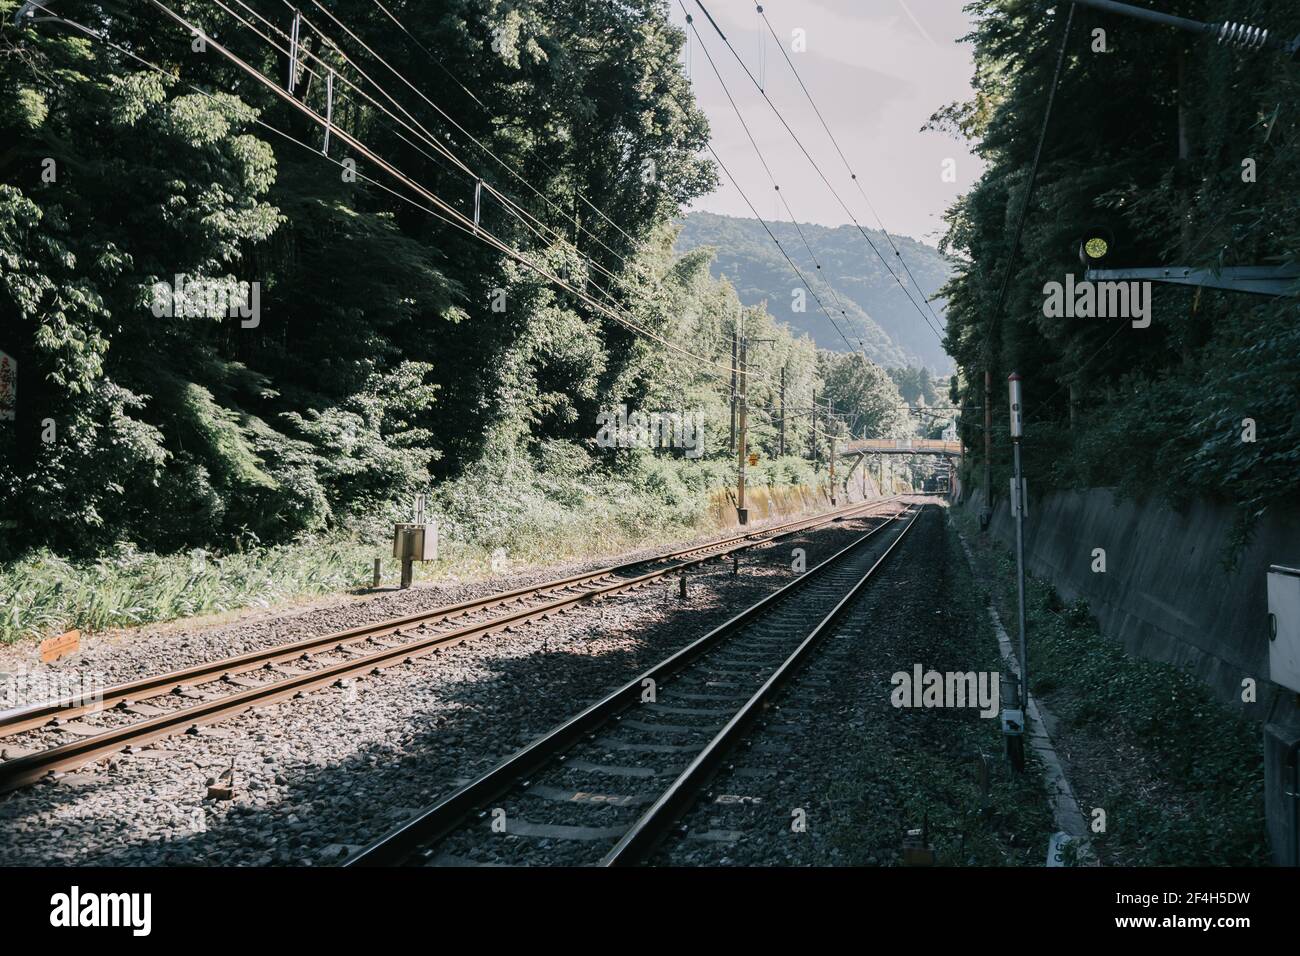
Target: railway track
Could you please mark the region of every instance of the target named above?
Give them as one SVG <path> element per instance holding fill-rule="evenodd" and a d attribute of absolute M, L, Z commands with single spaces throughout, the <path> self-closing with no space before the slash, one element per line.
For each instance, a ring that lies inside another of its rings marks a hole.
<path fill-rule="evenodd" d="M 365 674 L 375 674 L 461 642 L 512 629 L 620 592 L 638 589 L 673 575 L 846 518 L 865 517 L 900 496 L 858 504 L 718 541 L 439 608 L 430 611 L 265 648 L 114 686 L 93 697 L 56 700 L 0 713 L 0 747 L 8 758 L 0 762 L 0 793 L 30 784 L 50 773 L 84 766 L 108 755 L 235 717 L 251 708 L 290 699 Z M 73 740 L 31 749 L 52 732 Z"/>
<path fill-rule="evenodd" d="M 345 861 L 343 866 L 507 864 L 532 863 L 627 865 L 641 862 L 696 799 L 722 761 L 735 748 L 772 699 L 805 662 L 912 528 L 921 510 L 910 509 L 871 530 L 840 551 L 560 725 Z"/>

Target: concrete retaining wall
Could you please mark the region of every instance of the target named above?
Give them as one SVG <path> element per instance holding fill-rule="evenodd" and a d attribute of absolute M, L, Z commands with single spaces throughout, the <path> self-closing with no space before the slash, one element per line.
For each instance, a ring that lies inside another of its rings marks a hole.
<path fill-rule="evenodd" d="M 1121 641 L 1130 653 L 1178 665 L 1203 679 L 1220 699 L 1261 722 L 1264 739 L 1269 833 L 1276 862 L 1295 865 L 1295 798 L 1288 796 L 1290 772 L 1284 765 L 1290 745 L 1300 737 L 1300 712 L 1295 694 L 1268 681 L 1268 607 L 1265 575 L 1270 564 L 1300 566 L 1300 508 L 1268 515 L 1232 571 L 1221 564 L 1234 517 L 1228 507 L 1201 501 L 1182 515 L 1158 503 L 1117 502 L 1108 489 L 1058 493 L 1035 500 L 1030 488 L 1030 515 L 1026 525 L 1026 561 L 1031 573 L 1052 581 L 1064 600 L 1086 599 L 1104 634 Z M 1014 548 L 1014 524 L 1004 497 L 994 512 L 990 529 L 999 540 Z M 1258 687 L 1257 703 L 1244 704 L 1241 699 L 1244 678 L 1254 678 Z M 1106 573 L 1091 570 L 1094 548 L 1106 550 Z"/>
<path fill-rule="evenodd" d="M 832 506 L 829 483 L 824 481 L 816 486 L 801 485 L 772 488 L 762 485 L 749 485 L 746 490 L 746 503 L 751 524 L 771 520 L 796 518 L 802 515 L 829 510 Z M 879 496 L 880 492 L 874 479 L 858 470 L 847 483 L 842 476 L 837 476 L 837 500 L 840 505 Z M 711 526 L 719 529 L 737 526 L 734 489 L 729 487 L 716 490 L 710 497 L 709 518 Z"/>

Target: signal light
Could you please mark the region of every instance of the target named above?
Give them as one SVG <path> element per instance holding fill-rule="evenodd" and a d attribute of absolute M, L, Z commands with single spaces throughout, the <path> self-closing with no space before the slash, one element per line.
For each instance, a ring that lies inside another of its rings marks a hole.
<path fill-rule="evenodd" d="M 1080 261 L 1086 268 L 1097 268 L 1109 254 L 1113 244 L 1113 238 L 1109 230 L 1103 227 L 1095 227 L 1086 231 L 1080 240 L 1078 253 Z"/>

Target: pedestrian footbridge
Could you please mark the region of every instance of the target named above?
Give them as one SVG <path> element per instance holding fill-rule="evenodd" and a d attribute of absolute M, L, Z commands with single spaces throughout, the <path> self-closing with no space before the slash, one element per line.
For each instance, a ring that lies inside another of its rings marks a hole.
<path fill-rule="evenodd" d="M 961 443 L 956 441 L 946 441 L 934 439 L 862 439 L 844 442 L 840 447 L 845 454 L 888 454 L 905 455 L 928 454 L 954 458 L 961 458 Z"/>

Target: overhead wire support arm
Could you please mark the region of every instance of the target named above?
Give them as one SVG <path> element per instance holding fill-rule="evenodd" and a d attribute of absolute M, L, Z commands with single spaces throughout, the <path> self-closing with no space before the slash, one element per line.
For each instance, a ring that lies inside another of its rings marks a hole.
<path fill-rule="evenodd" d="M 1169 26 L 1188 32 L 1215 37 L 1217 43 L 1253 50 L 1269 49 L 1277 51 L 1293 61 L 1300 60 L 1300 36 L 1288 41 L 1281 39 L 1267 29 L 1237 22 L 1207 23 L 1113 0 L 1073 0 L 1079 5 L 1160 25 Z"/>
<path fill-rule="evenodd" d="M 298 60 L 300 45 L 301 13 L 295 9 L 290 31 L 290 47 L 287 82 L 287 90 L 290 95 L 294 94 L 299 67 Z"/>
<path fill-rule="evenodd" d="M 702 366 L 725 371 L 724 367 L 671 342 L 574 289 L 552 272 L 498 238 L 484 231 L 484 241 L 517 262 L 551 282 L 573 293 L 602 315 Z M 384 171 L 442 212 L 433 214 L 448 221 L 456 228 L 473 235 L 472 219 L 456 210 L 446 202 L 406 175 L 342 128 L 337 128 L 337 135 L 346 145 L 377 164 Z M 274 81 L 268 78 L 160 0 L 147 0 L 150 4 L 187 31 L 203 36 L 208 46 L 319 125 L 324 125 L 324 118 L 289 94 Z"/>
<path fill-rule="evenodd" d="M 333 124 L 333 82 L 335 74 L 331 69 L 326 75 L 326 120 L 322 152 L 328 156 L 330 135 Z"/>
<path fill-rule="evenodd" d="M 1151 281 L 1218 289 L 1235 292 L 1271 296 L 1300 296 L 1300 265 L 1288 263 L 1281 265 L 1247 266 L 1228 266 L 1215 269 L 1198 269 L 1185 266 L 1149 267 L 1106 269 L 1089 269 L 1084 273 L 1087 281 Z"/>

